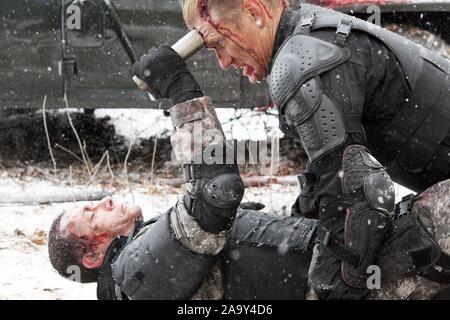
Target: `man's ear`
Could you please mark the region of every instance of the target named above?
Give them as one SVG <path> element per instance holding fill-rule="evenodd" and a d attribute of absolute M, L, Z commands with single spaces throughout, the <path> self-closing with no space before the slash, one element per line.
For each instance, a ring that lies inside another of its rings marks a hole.
<path fill-rule="evenodd" d="M 82 259 L 82 265 L 88 269 L 95 269 L 99 268 L 102 264 L 103 263 L 104 255 L 101 253 L 85 253 Z"/>
<path fill-rule="evenodd" d="M 268 9 L 261 0 L 244 0 L 242 6 L 243 11 L 248 13 L 255 24 L 260 28 L 264 26 L 266 22 L 266 19 L 271 16 L 270 15 Z"/>

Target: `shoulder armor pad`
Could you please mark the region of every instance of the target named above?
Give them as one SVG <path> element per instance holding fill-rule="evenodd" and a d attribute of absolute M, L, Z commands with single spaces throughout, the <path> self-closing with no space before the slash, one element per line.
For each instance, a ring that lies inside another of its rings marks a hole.
<path fill-rule="evenodd" d="M 328 42 L 309 36 L 296 34 L 288 38 L 279 51 L 276 57 L 272 68 L 269 82 L 270 92 L 273 102 L 276 107 L 281 108 L 302 84 L 313 77 L 334 67 L 344 62 L 349 56 L 348 51 Z"/>
<path fill-rule="evenodd" d="M 369 34 L 377 38 L 385 44 L 396 56 L 403 68 L 406 77 L 411 87 L 414 88 L 423 66 L 424 60 L 429 61 L 446 74 L 450 74 L 450 65 L 449 60 L 434 52 L 400 35 L 369 22 L 343 13 L 330 10 L 311 4 L 302 4 L 301 10 L 312 12 L 315 17 L 312 29 L 316 30 L 324 28 L 337 28 L 342 18 L 352 22 L 352 30 L 358 30 Z"/>

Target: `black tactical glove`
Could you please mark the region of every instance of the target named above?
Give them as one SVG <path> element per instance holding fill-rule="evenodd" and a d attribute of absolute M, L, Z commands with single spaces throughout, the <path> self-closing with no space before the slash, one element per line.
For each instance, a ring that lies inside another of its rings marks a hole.
<path fill-rule="evenodd" d="M 148 53 L 142 56 L 139 61 L 134 64 L 132 69 L 132 73 L 148 84 L 150 93 L 157 99 L 165 98 L 170 99 L 174 105 L 196 98 L 202 97 L 203 93 L 192 74 L 188 69 L 186 64 L 180 56 L 168 45 L 163 45 L 158 48 L 151 48 Z"/>

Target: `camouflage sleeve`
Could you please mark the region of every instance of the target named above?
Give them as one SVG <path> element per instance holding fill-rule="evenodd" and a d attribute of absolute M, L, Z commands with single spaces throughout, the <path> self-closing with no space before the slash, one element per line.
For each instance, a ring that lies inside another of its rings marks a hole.
<path fill-rule="evenodd" d="M 222 144 L 225 143 L 225 136 L 211 100 L 209 97 L 202 97 L 202 98 L 191 100 L 174 106 L 170 111 L 172 122 L 175 129 L 171 137 L 171 141 L 177 160 L 183 164 L 189 163 L 193 161 L 196 154 L 200 153 L 203 149 L 210 145 Z"/>
<path fill-rule="evenodd" d="M 182 201 L 179 201 L 171 215 L 171 223 L 177 237 L 181 242 L 185 246 L 197 253 L 209 255 L 216 255 L 221 252 L 225 245 L 227 237 L 225 233 L 217 235 L 215 234 L 210 234 L 202 230 L 192 217 L 187 213 Z M 195 294 L 190 298 L 193 300 L 218 300 L 222 299 L 224 291 L 222 281 L 222 273 L 217 263 L 210 271 L 208 275 L 204 280 L 202 284 Z"/>
<path fill-rule="evenodd" d="M 215 234 L 209 233 L 203 230 L 194 219 L 194 218 L 189 215 L 184 205 L 183 201 L 179 201 L 171 213 L 171 225 L 177 238 L 184 246 L 197 253 L 208 255 L 216 255 L 220 253 L 225 246 L 228 232 L 223 232 L 219 234 Z"/>
<path fill-rule="evenodd" d="M 211 100 L 208 96 L 192 100 L 174 106 L 170 111 L 171 118 L 175 129 L 171 137 L 171 141 L 177 160 L 182 164 L 186 164 L 193 161 L 196 154 L 200 153 L 203 149 L 212 144 L 221 144 L 225 143 L 225 136 Z M 188 213 L 184 205 L 183 201 L 179 201 L 175 210 L 172 211 L 171 222 L 176 235 L 183 244 L 194 252 L 202 254 L 216 255 L 222 250 L 225 245 L 227 237 L 227 233 L 214 234 L 204 231 L 193 218 Z"/>
<path fill-rule="evenodd" d="M 195 295 L 192 298 L 192 300 L 220 300 L 223 298 L 224 290 L 223 292 L 222 274 L 220 269 L 218 265 L 217 265 L 212 268 L 209 275 Z"/>

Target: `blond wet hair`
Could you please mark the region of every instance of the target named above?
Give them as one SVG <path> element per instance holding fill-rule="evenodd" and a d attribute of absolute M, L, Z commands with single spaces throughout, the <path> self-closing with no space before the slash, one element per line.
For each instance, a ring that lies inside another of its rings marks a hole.
<path fill-rule="evenodd" d="M 192 23 L 196 18 L 200 16 L 201 12 L 201 8 L 206 8 L 210 9 L 212 8 L 223 9 L 220 11 L 229 16 L 233 16 L 240 11 L 240 6 L 244 0 L 181 0 L 182 9 L 183 17 L 187 26 L 192 29 Z M 276 7 L 282 4 L 288 4 L 288 0 L 259 0 L 270 7 Z"/>

